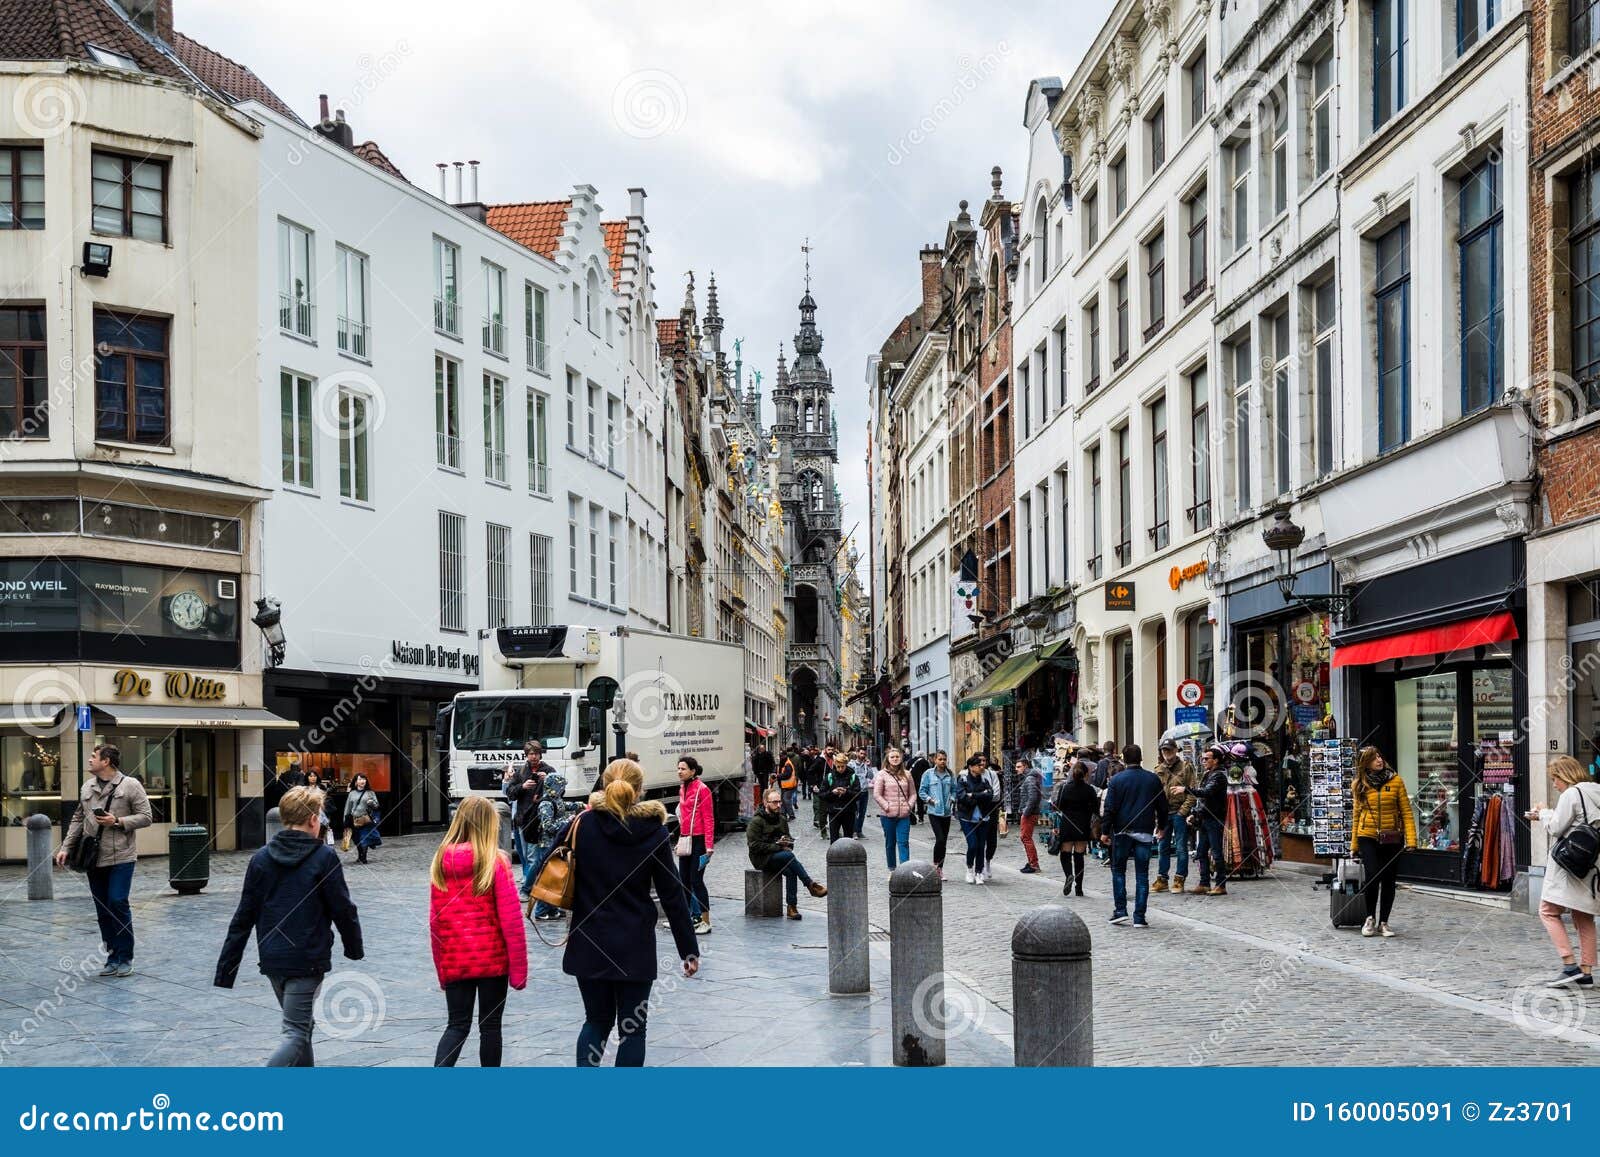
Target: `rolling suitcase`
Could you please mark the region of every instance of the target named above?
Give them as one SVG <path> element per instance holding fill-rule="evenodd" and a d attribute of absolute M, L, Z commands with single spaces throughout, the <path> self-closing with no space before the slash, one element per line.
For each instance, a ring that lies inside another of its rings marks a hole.
<path fill-rule="evenodd" d="M 1360 862 L 1352 859 L 1343 859 L 1337 864 L 1334 880 L 1329 884 L 1331 921 L 1335 928 L 1360 927 L 1365 921 L 1365 905 L 1361 892 L 1364 876 Z"/>

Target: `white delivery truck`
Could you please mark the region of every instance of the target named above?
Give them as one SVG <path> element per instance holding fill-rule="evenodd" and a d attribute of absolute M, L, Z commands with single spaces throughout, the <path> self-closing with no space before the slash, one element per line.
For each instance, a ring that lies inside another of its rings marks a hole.
<path fill-rule="evenodd" d="M 559 625 L 499 628 L 481 633 L 480 690 L 460 692 L 438 720 L 441 737 L 447 736 L 449 794 L 454 801 L 471 794 L 499 798 L 506 765 L 521 762 L 524 742 L 534 738 L 544 746 L 543 762 L 565 776 L 568 799 L 587 799 L 608 761 L 624 751 L 636 751 L 645 773 L 646 798 L 677 795 L 677 761 L 685 755 L 698 759 L 718 805 L 718 820 L 737 819 L 745 774 L 743 652 L 739 645 L 625 627 L 611 629 Z M 614 680 L 615 702 L 603 715 L 589 701 L 588 690 L 597 679 Z"/>

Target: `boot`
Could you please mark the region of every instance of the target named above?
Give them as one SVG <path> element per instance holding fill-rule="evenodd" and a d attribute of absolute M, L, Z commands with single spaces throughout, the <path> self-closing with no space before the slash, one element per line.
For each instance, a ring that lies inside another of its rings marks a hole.
<path fill-rule="evenodd" d="M 810 894 L 815 897 L 823 897 L 829 894 L 826 886 L 817 882 L 813 881 L 807 884 L 807 888 Z"/>
<path fill-rule="evenodd" d="M 1162 876 L 1158 876 L 1152 884 L 1149 890 L 1153 893 L 1166 893 L 1169 889 L 1166 877 Z"/>
<path fill-rule="evenodd" d="M 1181 876 L 1174 876 L 1170 890 L 1174 894 L 1181 894 L 1185 892 L 1185 877 Z"/>
<path fill-rule="evenodd" d="M 797 906 L 793 905 L 787 905 L 787 919 L 797 921 L 803 919 L 802 915 Z"/>
<path fill-rule="evenodd" d="M 1207 893 L 1214 896 L 1227 894 L 1226 887 L 1220 884 L 1210 888 Z"/>

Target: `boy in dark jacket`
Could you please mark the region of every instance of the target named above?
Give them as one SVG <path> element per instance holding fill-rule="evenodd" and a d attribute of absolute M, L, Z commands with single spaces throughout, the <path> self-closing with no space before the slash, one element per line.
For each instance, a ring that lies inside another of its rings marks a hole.
<path fill-rule="evenodd" d="M 802 918 L 797 906 L 798 884 L 804 884 L 812 896 L 827 896 L 827 888 L 813 880 L 795 856 L 787 819 L 783 813 L 784 802 L 781 790 L 767 790 L 763 798 L 764 806 L 750 820 L 746 828 L 747 851 L 753 867 L 767 873 L 784 876 L 788 918 L 794 920 Z"/>
<path fill-rule="evenodd" d="M 338 854 L 320 838 L 323 793 L 303 786 L 286 791 L 278 807 L 285 828 L 250 859 L 239 903 L 230 925 L 216 969 L 214 985 L 232 989 L 252 928 L 256 932 L 260 971 L 268 977 L 283 1013 L 282 1040 L 266 1064 L 270 1067 L 313 1067 L 313 1006 L 324 976 L 331 970 L 333 925 L 337 924 L 347 959 L 360 960 L 364 954 L 356 907 L 350 899 Z"/>
<path fill-rule="evenodd" d="M 827 834 L 830 843 L 853 834 L 856 804 L 861 788 L 855 769 L 850 767 L 841 753 L 829 765 L 823 776 L 822 791 L 827 817 Z"/>
<path fill-rule="evenodd" d="M 1152 852 L 1169 821 L 1169 803 L 1161 781 L 1154 773 L 1142 767 L 1142 748 L 1131 743 L 1123 749 L 1122 758 L 1125 768 L 1110 779 L 1103 802 L 1101 843 L 1111 845 L 1111 858 L 1114 910 L 1109 922 L 1120 925 L 1127 923 L 1126 869 L 1129 857 L 1134 859 L 1136 880 L 1133 925 L 1147 928 L 1146 907 L 1149 891 L 1149 864 Z"/>

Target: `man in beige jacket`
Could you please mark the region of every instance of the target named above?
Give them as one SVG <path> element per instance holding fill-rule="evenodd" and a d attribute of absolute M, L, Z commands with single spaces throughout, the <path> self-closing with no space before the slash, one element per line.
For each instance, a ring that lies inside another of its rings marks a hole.
<path fill-rule="evenodd" d="M 126 977 L 132 974 L 134 936 L 129 898 L 136 859 L 136 831 L 152 823 L 152 811 L 142 782 L 121 773 L 119 748 L 109 743 L 96 744 L 87 762 L 90 775 L 81 788 L 79 806 L 54 861 L 64 867 L 72 850 L 84 835 L 85 823 L 98 827 L 100 844 L 96 863 L 87 873 L 102 938 L 108 952 L 108 962 L 98 975 L 105 977 Z"/>

